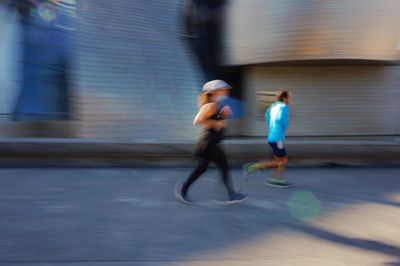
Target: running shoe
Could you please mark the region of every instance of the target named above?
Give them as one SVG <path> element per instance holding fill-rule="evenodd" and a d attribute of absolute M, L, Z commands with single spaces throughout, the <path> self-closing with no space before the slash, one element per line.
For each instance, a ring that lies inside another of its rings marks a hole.
<path fill-rule="evenodd" d="M 236 192 L 235 194 L 231 195 L 228 201 L 228 204 L 235 204 L 240 203 L 247 199 L 248 197 L 248 193 Z"/>
<path fill-rule="evenodd" d="M 194 202 L 187 193 L 185 196 L 182 191 L 182 185 L 179 183 L 178 183 L 175 188 L 175 195 L 178 201 L 179 201 L 185 204 L 190 204 L 194 203 Z"/>
<path fill-rule="evenodd" d="M 243 177 L 244 175 L 245 179 L 247 179 L 249 175 L 259 170 L 260 170 L 259 167 L 258 163 L 247 163 L 245 164 L 244 164 L 242 168 L 243 172 Z"/>
<path fill-rule="evenodd" d="M 265 184 L 266 185 L 274 187 L 278 187 L 282 188 L 291 186 L 293 184 L 289 183 L 286 179 L 278 179 L 272 178 L 268 180 Z"/>

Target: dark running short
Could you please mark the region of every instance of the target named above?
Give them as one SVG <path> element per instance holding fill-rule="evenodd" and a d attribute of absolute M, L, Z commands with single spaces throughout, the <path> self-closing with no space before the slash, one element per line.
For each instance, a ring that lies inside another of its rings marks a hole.
<path fill-rule="evenodd" d="M 269 144 L 271 147 L 273 151 L 273 155 L 279 158 L 282 158 L 287 156 L 287 155 L 286 151 L 284 147 L 281 150 L 278 146 L 277 143 L 273 142 L 269 142 Z"/>

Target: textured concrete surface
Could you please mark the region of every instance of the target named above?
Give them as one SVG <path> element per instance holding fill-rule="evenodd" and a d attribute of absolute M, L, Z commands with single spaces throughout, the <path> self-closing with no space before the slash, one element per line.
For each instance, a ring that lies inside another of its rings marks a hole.
<path fill-rule="evenodd" d="M 0 166 L 22 165 L 63 166 L 143 166 L 192 166 L 193 160 L 194 141 L 178 141 L 140 140 L 130 142 L 95 139 L 89 140 L 85 139 L 29 138 L 0 138 Z M 324 137 L 316 138 L 292 137 L 287 139 L 286 146 L 290 159 L 290 164 L 297 166 L 323 166 L 335 164 L 344 165 L 400 165 L 400 137 L 394 136 L 390 137 Z M 239 139 L 226 139 L 223 144 L 231 161 L 232 165 L 239 166 L 248 161 L 271 158 L 271 150 L 264 138 L 241 138 Z"/>
<path fill-rule="evenodd" d="M 243 180 L 240 169 L 234 169 L 232 173 L 236 187 L 250 193 L 249 199 L 241 205 L 231 206 L 222 206 L 210 200 L 224 198 L 225 192 L 219 181 L 217 171 L 212 168 L 195 184 L 190 192 L 198 205 L 182 205 L 175 200 L 173 190 L 177 181 L 188 176 L 190 168 L 32 168 L 0 168 L 0 265 L 36 266 L 49 265 L 85 266 L 170 265 L 369 265 L 400 265 L 400 168 L 390 167 L 367 167 L 289 168 L 287 174 L 294 184 L 293 188 L 277 189 L 263 185 L 269 172 L 257 173 L 247 181 Z"/>

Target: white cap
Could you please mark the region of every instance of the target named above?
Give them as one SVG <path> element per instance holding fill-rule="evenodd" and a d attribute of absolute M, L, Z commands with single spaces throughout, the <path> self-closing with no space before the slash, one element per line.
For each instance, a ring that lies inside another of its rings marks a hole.
<path fill-rule="evenodd" d="M 204 84 L 203 88 L 203 92 L 208 92 L 206 93 L 217 91 L 215 90 L 224 89 L 232 89 L 232 88 L 229 84 L 222 80 L 213 80 Z"/>

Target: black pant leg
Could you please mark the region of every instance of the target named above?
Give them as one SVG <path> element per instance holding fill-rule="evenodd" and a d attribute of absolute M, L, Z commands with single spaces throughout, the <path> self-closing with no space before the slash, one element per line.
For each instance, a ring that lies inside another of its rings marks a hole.
<path fill-rule="evenodd" d="M 211 152 L 211 160 L 215 163 L 219 170 L 221 174 L 224 183 L 229 195 L 233 195 L 235 192 L 233 185 L 232 180 L 229 173 L 229 167 L 227 158 L 222 148 L 221 148 L 217 145 L 216 145 L 212 147 Z"/>
<path fill-rule="evenodd" d="M 182 192 L 185 196 L 186 195 L 189 188 L 201 175 L 202 174 L 207 170 L 210 160 L 207 156 L 203 156 L 199 158 L 196 168 L 194 169 L 182 187 Z"/>

